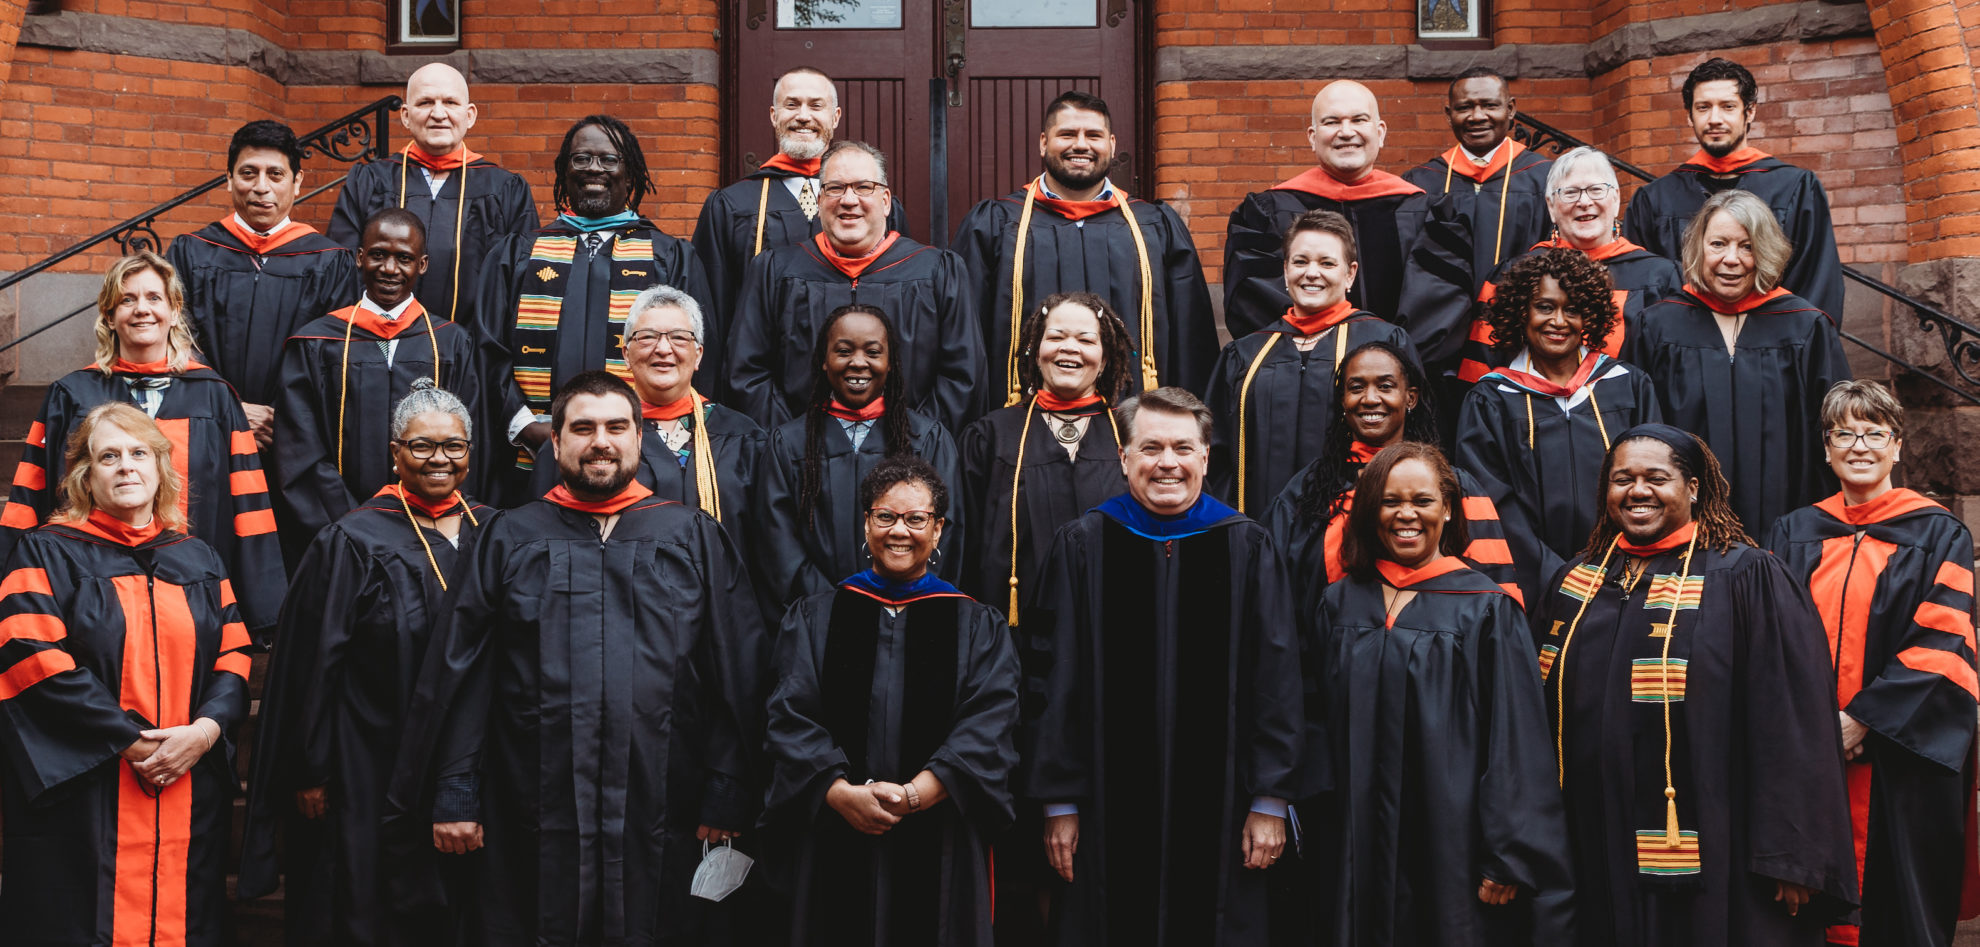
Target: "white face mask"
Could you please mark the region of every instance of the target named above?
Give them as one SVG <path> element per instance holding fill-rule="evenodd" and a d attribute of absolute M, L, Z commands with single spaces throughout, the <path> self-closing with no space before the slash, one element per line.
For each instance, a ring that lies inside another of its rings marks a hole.
<path fill-rule="evenodd" d="M 741 887 L 753 865 L 753 858 L 734 849 L 731 842 L 724 841 L 723 846 L 711 853 L 709 843 L 703 841 L 704 856 L 691 881 L 690 892 L 693 896 L 716 902 L 721 901 Z"/>

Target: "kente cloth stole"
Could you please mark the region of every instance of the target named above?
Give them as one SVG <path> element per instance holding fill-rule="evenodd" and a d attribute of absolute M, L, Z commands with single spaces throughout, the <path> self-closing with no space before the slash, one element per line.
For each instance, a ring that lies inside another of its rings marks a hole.
<path fill-rule="evenodd" d="M 580 235 L 564 233 L 539 235 L 524 269 L 523 286 L 515 317 L 514 376 L 530 409 L 540 415 L 548 412 L 552 398 L 560 322 Z M 602 330 L 609 333 L 605 365 L 599 366 L 628 381 L 631 373 L 623 357 L 623 327 L 632 303 L 639 293 L 658 281 L 650 228 L 638 226 L 616 232 L 611 251 L 612 268 L 609 283 L 609 320 Z M 569 339 L 568 344 L 584 346 L 584 339 Z"/>

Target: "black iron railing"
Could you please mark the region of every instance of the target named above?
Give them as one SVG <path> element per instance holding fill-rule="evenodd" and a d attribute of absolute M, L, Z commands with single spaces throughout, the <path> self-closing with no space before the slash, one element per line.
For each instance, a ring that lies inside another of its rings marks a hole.
<path fill-rule="evenodd" d="M 1853 267 L 1843 266 L 1845 277 L 1912 310 L 1923 330 L 1937 334 L 1943 342 L 1949 367 L 1966 384 L 1980 389 L 1980 329 Z M 1559 155 L 1572 148 L 1588 144 L 1553 126 L 1522 113 L 1515 116 L 1514 136 L 1532 150 Z M 1841 331 L 1842 339 L 1943 388 L 1964 401 L 1980 406 L 1980 393 L 1960 386 L 1846 331 Z M 1655 178 L 1648 171 L 1610 155 L 1610 161 L 1618 171 L 1646 182 Z"/>
<path fill-rule="evenodd" d="M 306 156 L 317 153 L 345 165 L 380 159 L 389 153 L 389 118 L 403 104 L 400 96 L 390 94 L 299 137 Z M 11 287 L 105 243 L 115 241 L 123 254 L 144 250 L 161 253 L 166 244 L 154 227 L 163 215 L 225 184 L 227 176 L 224 172 L 176 196 L 0 280 L 0 290 Z M 2 353 L 95 307 L 91 302 L 1 346 Z M 297 198 L 298 205 L 341 185 L 345 175 L 341 174 Z"/>

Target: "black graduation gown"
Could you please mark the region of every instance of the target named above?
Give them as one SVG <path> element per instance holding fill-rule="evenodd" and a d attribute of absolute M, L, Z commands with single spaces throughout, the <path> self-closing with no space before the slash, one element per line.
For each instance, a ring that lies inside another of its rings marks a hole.
<path fill-rule="evenodd" d="M 855 302 L 879 307 L 893 324 L 898 351 L 891 353 L 893 371 L 903 373 L 907 405 L 956 430 L 978 415 L 986 377 L 982 339 L 972 306 L 970 278 L 957 254 L 921 244 L 903 236 L 876 257 L 857 279 L 850 279 L 825 258 L 814 240 L 766 251 L 749 263 L 732 324 L 727 367 L 732 405 L 769 430 L 803 414 L 812 395 L 813 353 L 818 331 L 833 310 Z"/>
<path fill-rule="evenodd" d="M 189 489 L 181 492 L 181 507 L 192 533 L 215 550 L 241 588 L 240 614 L 257 637 L 275 625 L 286 584 L 281 548 L 262 461 L 235 390 L 210 369 L 191 366 L 165 389 L 155 421 L 173 445 L 173 465 Z M 108 377 L 91 367 L 67 374 L 49 387 L 40 413 L 26 437 L 5 510 L 0 512 L 0 560 L 61 504 L 60 485 L 67 473 L 65 450 L 69 436 L 91 409 L 112 401 L 132 401 L 124 373 Z"/>
<path fill-rule="evenodd" d="M 1673 260 L 1681 260 L 1683 236 L 1696 212 L 1714 193 L 1735 186 L 1759 196 L 1773 211 L 1794 250 L 1780 283 L 1838 322 L 1844 310 L 1845 292 L 1843 274 L 1825 190 L 1814 173 L 1771 156 L 1763 156 L 1737 169 L 1734 181 L 1720 182 L 1705 167 L 1687 162 L 1666 175 L 1637 188 L 1623 217 L 1625 237 L 1649 250 Z"/>
<path fill-rule="evenodd" d="M 877 419 L 856 451 L 838 419 L 827 416 L 822 421 L 821 489 L 812 524 L 803 522 L 798 497 L 805 447 L 805 417 L 799 416 L 770 431 L 756 477 L 751 505 L 760 525 L 753 551 L 758 560 L 765 601 L 777 609 L 803 596 L 831 590 L 839 580 L 869 566 L 863 516 L 856 506 L 860 482 L 885 456 L 885 418 Z M 952 495 L 933 573 L 948 575 L 961 571 L 956 564 L 970 519 L 960 503 L 962 481 L 956 444 L 945 428 L 918 411 L 909 414 L 910 441 L 914 453 L 934 466 Z"/>
<path fill-rule="evenodd" d="M 1808 584 L 1824 624 L 1836 668 L 1839 708 L 1870 729 L 1864 755 L 1846 765 L 1855 838 L 1860 846 L 1855 869 L 1863 896 L 1861 944 L 1951 945 L 1961 906 L 1962 883 L 1973 884 L 1975 687 L 1973 635 L 1973 540 L 1967 528 L 1950 511 L 1909 490 L 1897 489 L 1861 506 L 1844 508 L 1840 494 L 1777 519 L 1766 543 L 1794 577 Z M 1832 942 L 1856 943 L 1854 929 Z"/>
<path fill-rule="evenodd" d="M 1135 240 L 1118 208 L 1073 221 L 1035 202 L 1026 241 L 1022 320 L 1033 315 L 1047 297 L 1057 292 L 1090 291 L 1106 299 L 1127 326 L 1135 354 L 1134 387 L 1140 389 L 1139 353 L 1145 351 L 1140 314 L 1143 289 Z M 1190 231 L 1176 211 L 1165 203 L 1128 199 L 1146 245 L 1153 286 L 1153 351 L 1160 384 L 1202 393 L 1218 342 L 1210 295 Z M 965 262 L 990 369 L 983 393 L 987 407 L 1003 406 L 1011 380 L 1012 268 L 1025 189 L 978 203 L 964 218 L 951 245 Z"/>
<path fill-rule="evenodd" d="M 221 560 L 206 543 L 169 531 L 133 547 L 86 522 L 80 526 L 49 525 L 27 536 L 13 552 L 0 596 L 0 741 L 8 770 L 0 791 L 5 830 L 0 907 L 10 945 L 169 944 L 209 947 L 232 943 L 226 889 L 229 828 L 236 784 L 231 733 L 248 714 L 249 641 Z M 144 728 L 187 725 L 204 716 L 219 724 L 223 738 L 180 778 L 162 789 L 142 781 L 120 756 Z"/>
<path fill-rule="evenodd" d="M 1225 242 L 1223 272 L 1225 328 L 1233 338 L 1240 338 L 1271 324 L 1292 304 L 1284 286 L 1283 233 L 1298 216 L 1310 210 L 1333 210 L 1346 216 L 1355 229 L 1359 258 L 1359 274 L 1347 298 L 1358 307 L 1388 319 L 1396 315 L 1406 254 L 1415 243 L 1427 209 L 1427 198 L 1419 193 L 1391 193 L 1371 198 L 1339 200 L 1297 187 L 1299 182 L 1316 180 L 1324 172 L 1314 169 L 1269 190 L 1248 194 L 1231 213 Z M 1415 187 L 1390 174 L 1386 190 L 1399 191 Z"/>
<path fill-rule="evenodd" d="M 989 842 L 1013 816 L 1009 777 L 1017 762 L 1014 735 L 1018 718 L 1019 663 L 1006 625 L 997 611 L 958 595 L 917 599 L 890 614 L 886 603 L 861 590 L 844 587 L 802 599 L 787 612 L 776 641 L 776 686 L 769 703 L 767 744 L 772 766 L 765 821 L 798 837 L 784 868 L 794 876 L 792 944 L 801 947 L 860 943 L 877 947 L 988 947 L 991 943 Z M 909 815 L 882 836 L 864 836 L 823 801 L 835 780 L 907 782 L 925 768 L 940 779 L 950 798 Z"/>
<path fill-rule="evenodd" d="M 1637 424 L 1662 421 L 1656 394 L 1644 372 L 1607 359 L 1588 384 L 1593 396 L 1572 400 L 1565 412 L 1556 398 L 1527 388 L 1515 377 L 1495 374 L 1470 389 L 1458 414 L 1458 440 L 1452 461 L 1473 475 L 1497 507 L 1509 540 L 1530 540 L 1530 548 L 1514 548 L 1521 588 L 1527 601 L 1538 602 L 1543 582 L 1586 545 L 1606 495 L 1601 479 L 1602 463 L 1611 440 Z"/>
<path fill-rule="evenodd" d="M 1417 241 L 1406 249 L 1402 290 L 1395 318 L 1408 327 L 1430 364 L 1442 366 L 1452 360 L 1468 328 L 1469 304 L 1498 267 L 1547 237 L 1553 226 L 1545 198 L 1545 182 L 1553 163 L 1513 140 L 1503 146 L 1513 151 L 1507 163 L 1481 182 L 1451 171 L 1453 158 L 1469 166 L 1457 147 L 1403 174 L 1403 179 L 1425 190 L 1429 208 Z"/>
<path fill-rule="evenodd" d="M 1612 282 L 1612 297 L 1618 308 L 1618 317 L 1601 347 L 1605 354 L 1619 357 L 1631 328 L 1640 325 L 1644 308 L 1678 293 L 1685 283 L 1676 263 L 1623 240 L 1614 241 L 1588 255 L 1607 268 Z M 1494 351 L 1492 329 L 1483 318 L 1483 306 L 1494 298 L 1507 270 L 1520 259 L 1567 244 L 1555 241 L 1536 245 L 1526 253 L 1499 266 L 1479 293 L 1475 305 L 1466 303 L 1471 314 L 1467 339 L 1461 347 L 1457 372 L 1459 380 L 1473 384 L 1489 370 L 1507 364 L 1511 356 Z"/>
<path fill-rule="evenodd" d="M 241 897 L 258 897 L 276 890 L 278 872 L 285 876 L 284 899 L 288 943 L 336 945 L 427 944 L 449 942 L 449 921 L 443 912 L 402 913 L 391 910 L 385 883 L 390 863 L 381 834 L 386 796 L 415 685 L 444 593 L 435 571 L 456 579 L 477 531 L 496 511 L 470 503 L 455 544 L 433 529 L 414 526 L 397 497 L 374 496 L 321 532 L 303 555 L 284 608 L 261 697 L 238 888 Z M 326 786 L 329 806 L 322 821 L 305 820 L 295 809 L 295 792 Z M 403 842 L 403 848 L 435 859 L 429 830 Z"/>
<path fill-rule="evenodd" d="M 281 386 L 279 367 L 284 343 L 299 327 L 327 312 L 356 303 L 362 292 L 352 252 L 325 236 L 312 232 L 276 248 L 268 257 L 257 257 L 219 222 L 173 239 L 167 254 L 186 290 L 186 311 L 203 359 L 235 388 L 244 403 L 272 406 Z"/>
<path fill-rule="evenodd" d="M 766 435 L 752 420 L 733 410 L 711 402 L 703 404 L 703 418 L 714 457 L 721 522 L 734 541 L 743 548 L 746 560 L 758 528 L 749 507 Z M 661 498 L 699 509 L 699 493 L 692 437 L 682 446 L 691 453 L 684 458 L 668 448 L 657 421 L 647 420 L 641 439 L 641 459 L 634 478 Z M 552 439 L 539 448 L 532 476 L 532 496 L 541 497 L 560 483 Z"/>
<path fill-rule="evenodd" d="M 1334 798 L 1308 825 L 1322 864 L 1314 895 L 1334 903 L 1322 912 L 1338 945 L 1410 945 L 1561 944 L 1570 938 L 1572 881 L 1566 833 L 1540 686 L 1523 611 L 1484 575 L 1459 565 L 1456 570 L 1422 578 L 1406 586 L 1418 595 L 1392 617 L 1385 614 L 1382 579 L 1349 577 L 1327 588 L 1317 609 L 1300 614 L 1304 639 L 1323 700 L 1325 737 L 1308 751 L 1331 749 Z M 1486 906 L 1476 896 L 1483 877 L 1520 887 L 1515 899 L 1506 906 Z"/>
<path fill-rule="evenodd" d="M 1835 324 L 1819 310 L 1794 294 L 1781 295 L 1748 311 L 1733 355 L 1728 354 L 1713 312 L 1701 299 L 1686 291 L 1646 309 L 1640 329 L 1626 342 L 1623 360 L 1643 369 L 1657 392 L 1664 422 L 1699 435 L 1714 452 L 1731 487 L 1731 503 L 1749 534 L 1764 535 L 1778 516 L 1835 492 L 1836 479 L 1822 457 L 1819 407 L 1831 384 L 1852 377 Z"/>
<path fill-rule="evenodd" d="M 695 380 L 697 389 L 726 404 L 730 393 L 724 368 L 727 363 L 728 334 L 743 285 L 744 274 L 756 251 L 757 209 L 768 195 L 762 238 L 762 252 L 807 241 L 822 231 L 824 214 L 807 219 L 785 180 L 797 175 L 780 168 L 762 167 L 734 183 L 714 191 L 705 198 L 690 242 L 704 269 L 713 306 L 704 314 L 708 331 L 703 360 Z M 903 201 L 895 194 L 887 222 L 887 229 L 907 234 Z"/>
<path fill-rule="evenodd" d="M 1029 435 L 1023 438 L 1023 470 L 1017 486 L 1017 534 L 1013 539 L 1013 477 L 1017 473 L 1020 439 L 1031 403 L 1027 403 L 994 410 L 965 429 L 959 440 L 962 482 L 960 488 L 951 483 L 951 502 L 961 504 L 972 527 L 971 541 L 961 548 L 965 568 L 956 571 L 964 591 L 1009 618 L 1012 547 L 1015 540 L 1019 600 L 1035 587 L 1043 558 L 1057 530 L 1097 504 L 1126 490 L 1115 428 L 1106 412 L 1089 417 L 1074 459 L 1059 442 L 1042 410 L 1032 416 Z"/>
<path fill-rule="evenodd" d="M 421 722 L 409 739 L 392 792 L 393 808 L 416 822 L 479 820 L 487 843 L 474 870 L 479 903 L 470 909 L 470 943 L 494 945 L 597 943 L 699 945 L 707 904 L 687 894 L 700 853 L 698 824 L 740 832 L 753 826 L 761 798 L 759 763 L 768 652 L 756 603 L 736 548 L 714 520 L 681 504 L 649 497 L 624 510 L 604 542 L 591 515 L 541 499 L 490 519 L 436 629 L 409 719 Z M 419 776 L 437 766 L 437 783 Z"/>
<path fill-rule="evenodd" d="M 530 185 L 522 177 L 482 157 L 450 172 L 435 198 L 423 173 L 401 153 L 352 167 L 344 182 L 329 223 L 327 237 L 339 244 L 359 251 L 363 226 L 374 213 L 399 206 L 418 216 L 425 226 L 429 267 L 413 292 L 439 318 L 466 321 L 469 316 L 468 298 L 461 298 L 456 309 L 456 288 L 463 297 L 472 296 L 492 242 L 499 236 L 534 233 L 540 224 Z M 463 180 L 469 189 L 464 220 L 461 216 Z M 454 245 L 458 228 L 460 247 Z"/>
<path fill-rule="evenodd" d="M 1576 943 L 1588 947 L 1767 947 L 1822 944 L 1824 923 L 1846 911 L 1857 895 L 1832 678 L 1815 609 L 1779 560 L 1763 551 L 1735 543 L 1726 554 L 1699 545 L 1681 598 L 1675 581 L 1685 547 L 1652 556 L 1634 594 L 1626 599 L 1618 584 L 1628 555 L 1616 550 L 1604 581 L 1593 577 L 1599 565 L 1578 557 L 1553 578 L 1552 591 L 1530 610 L 1547 692 L 1549 721 L 1561 750 L 1563 793 L 1576 880 Z M 1665 753 L 1668 735 L 1681 847 L 1666 849 Z M 1774 897 L 1777 880 L 1809 886 L 1816 897 L 1793 918 Z M 1663 649 L 1668 641 L 1671 667 L 1669 730 L 1665 724 Z M 1678 600 L 1675 639 L 1653 635 L 1673 620 L 1672 601 Z"/>
<path fill-rule="evenodd" d="M 439 387 L 459 397 L 474 419 L 488 418 L 482 386 L 488 379 L 479 362 L 480 350 L 470 329 L 433 314 L 431 334 L 415 302 L 399 318 L 414 319 L 394 336 L 397 343 L 389 366 L 378 335 L 333 313 L 301 327 L 284 348 L 273 457 L 282 513 L 285 552 L 296 562 L 319 532 L 355 508 L 392 481 L 391 414 L 417 379 L 439 380 Z M 464 491 L 478 494 L 485 479 L 478 471 L 500 468 L 507 459 L 496 446 L 506 444 L 506 429 L 491 435 L 488 422 L 478 426 Z M 434 358 L 436 345 L 440 362 L 437 373 Z"/>
<path fill-rule="evenodd" d="M 1025 621 L 1027 722 L 1021 741 L 1024 797 L 1080 806 L 1080 838 L 1071 885 L 1059 883 L 1053 921 L 1060 945 L 1136 944 L 1151 947 L 1233 947 L 1267 943 L 1267 872 L 1243 868 L 1241 831 L 1255 796 L 1296 799 L 1302 718 L 1297 639 L 1284 571 L 1263 527 L 1234 515 L 1199 534 L 1166 542 L 1143 538 L 1096 509 L 1064 526 L 1055 537 Z"/>
<path fill-rule="evenodd" d="M 1341 414 L 1333 389 L 1337 357 L 1375 340 L 1395 346 L 1415 363 L 1417 351 L 1403 328 L 1366 312 L 1358 312 L 1324 333 L 1311 349 L 1302 353 L 1294 342 L 1299 332 L 1283 317 L 1261 330 L 1227 344 L 1216 362 L 1206 399 L 1214 414 L 1210 484 L 1212 492 L 1244 512 L 1264 510 L 1292 476 L 1319 456 L 1332 423 Z M 1245 396 L 1246 375 L 1273 334 L 1280 337 L 1257 367 Z M 1239 497 L 1237 479 L 1242 423 L 1245 482 Z M 1245 408 L 1245 421 L 1238 419 L 1241 399 Z"/>

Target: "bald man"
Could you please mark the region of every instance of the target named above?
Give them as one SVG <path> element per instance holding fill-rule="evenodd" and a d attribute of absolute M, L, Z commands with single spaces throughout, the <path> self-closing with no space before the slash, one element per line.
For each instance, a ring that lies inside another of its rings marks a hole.
<path fill-rule="evenodd" d="M 781 74 L 774 83 L 769 113 L 778 149 L 759 169 L 707 196 L 691 241 L 706 273 L 713 304 L 707 316 L 707 346 L 696 382 L 697 390 L 720 399 L 730 392 L 727 379 L 719 376 L 727 357 L 726 338 L 748 263 L 760 253 L 813 239 L 824 227 L 818 208 L 819 165 L 843 117 L 834 83 L 822 71 L 802 66 Z M 902 203 L 896 196 L 887 221 L 887 230 L 905 232 Z"/>
<path fill-rule="evenodd" d="M 1292 304 L 1284 286 L 1283 235 L 1293 220 L 1309 210 L 1324 209 L 1344 214 L 1355 227 L 1360 271 L 1347 297 L 1356 307 L 1393 320 L 1402 279 L 1403 261 L 1420 228 L 1427 204 L 1422 189 L 1376 167 L 1387 131 L 1375 95 L 1363 84 L 1343 79 L 1324 86 L 1313 100 L 1308 138 L 1317 162 L 1316 166 L 1268 190 L 1248 194 L 1230 216 L 1224 254 L 1225 325 L 1234 339 L 1258 330 L 1282 317 Z"/>
<path fill-rule="evenodd" d="M 530 187 L 522 178 L 467 148 L 464 138 L 478 118 L 465 77 L 449 64 L 436 62 L 421 67 L 409 77 L 400 119 L 413 140 L 398 154 L 352 168 L 340 194 L 328 230 L 328 238 L 354 250 L 359 249 L 362 225 L 380 210 L 398 206 L 418 216 L 428 235 L 429 266 L 414 293 L 430 313 L 450 319 L 466 317 L 471 300 L 461 298 L 464 289 L 471 294 L 488 248 L 501 235 L 534 233 L 540 224 Z"/>

